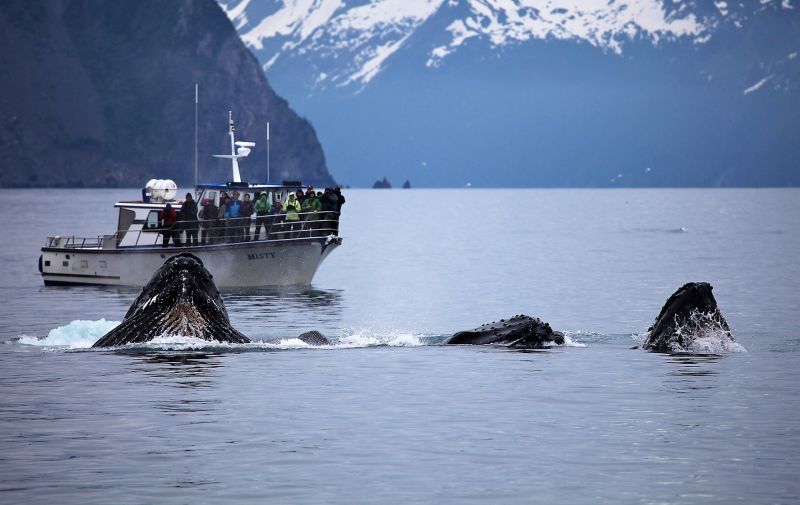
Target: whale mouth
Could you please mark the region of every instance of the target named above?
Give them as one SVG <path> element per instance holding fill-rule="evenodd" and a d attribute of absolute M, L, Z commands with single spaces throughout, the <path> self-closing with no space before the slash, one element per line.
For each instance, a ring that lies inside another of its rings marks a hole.
<path fill-rule="evenodd" d="M 167 313 L 163 318 L 161 322 L 164 334 L 184 336 L 201 337 L 207 330 L 206 324 L 196 307 L 186 302 L 180 302 Z"/>

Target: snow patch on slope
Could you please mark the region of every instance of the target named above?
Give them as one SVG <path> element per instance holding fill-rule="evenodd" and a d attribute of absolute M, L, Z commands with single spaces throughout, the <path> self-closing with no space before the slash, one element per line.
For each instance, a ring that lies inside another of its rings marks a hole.
<path fill-rule="evenodd" d="M 743 95 L 747 95 L 760 89 L 767 82 L 774 77 L 774 74 L 763 78 L 751 86 L 743 90 Z"/>
<path fill-rule="evenodd" d="M 634 0 L 624 3 L 609 2 L 601 0 L 469 0 L 471 15 L 463 20 L 457 20 L 447 27 L 453 39 L 446 45 L 432 49 L 427 65 L 433 67 L 440 66 L 444 57 L 452 53 L 470 37 L 485 37 L 494 47 L 536 39 L 573 39 L 587 42 L 596 47 L 621 53 L 624 41 L 633 39 L 638 35 L 648 38 L 654 43 L 667 39 L 689 36 L 697 38 L 704 34 L 706 28 L 691 14 L 681 17 L 667 14 L 661 2 L 654 0 Z"/>
<path fill-rule="evenodd" d="M 487 41 L 493 48 L 538 39 L 578 40 L 615 53 L 621 53 L 625 42 L 640 37 L 655 43 L 689 36 L 697 43 L 708 41 L 709 29 L 678 0 L 628 0 L 623 2 L 599 0 L 371 0 L 362 5 L 348 6 L 346 0 L 283 0 L 265 17 L 251 25 L 246 13 L 255 8 L 250 0 L 235 0 L 222 6 L 248 46 L 259 52 L 266 70 L 283 57 L 315 55 L 316 85 L 366 85 L 380 73 L 389 58 L 404 46 L 417 29 L 437 13 L 447 16 L 443 42 L 428 50 L 427 67 L 437 67 L 468 40 L 475 38 Z M 729 7 L 725 1 L 717 0 L 714 5 L 724 14 Z"/>

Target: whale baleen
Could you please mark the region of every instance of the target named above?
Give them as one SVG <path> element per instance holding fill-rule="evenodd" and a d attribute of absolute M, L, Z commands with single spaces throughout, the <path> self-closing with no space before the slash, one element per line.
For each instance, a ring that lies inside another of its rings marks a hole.
<path fill-rule="evenodd" d="M 486 324 L 471 330 L 458 332 L 446 340 L 443 344 L 455 344 L 484 345 L 488 344 L 501 345 L 508 347 L 529 349 L 546 347 L 550 345 L 562 345 L 564 341 L 564 334 L 553 330 L 548 323 L 542 321 L 538 318 L 525 315 L 517 315 L 509 319 Z"/>
<path fill-rule="evenodd" d="M 159 336 L 188 336 L 210 341 L 234 343 L 249 343 L 249 339 L 231 326 L 224 304 L 211 275 L 199 258 L 189 253 L 182 253 L 171 257 L 157 270 L 129 309 L 121 324 L 96 341 L 92 347 L 104 347 L 147 342 Z"/>
<path fill-rule="evenodd" d="M 647 331 L 642 347 L 648 350 L 659 352 L 687 352 L 691 350 L 692 343 L 698 338 L 713 336 L 732 343 L 734 338 L 728 324 L 718 309 L 717 303 L 712 293 L 712 286 L 705 282 L 690 282 L 681 287 L 667 300 L 653 324 Z"/>

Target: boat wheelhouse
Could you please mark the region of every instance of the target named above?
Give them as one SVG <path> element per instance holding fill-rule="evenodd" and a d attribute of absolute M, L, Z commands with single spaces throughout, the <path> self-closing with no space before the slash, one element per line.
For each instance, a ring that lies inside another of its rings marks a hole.
<path fill-rule="evenodd" d="M 171 181 L 151 180 L 143 191 L 141 200 L 119 201 L 114 205 L 118 210 L 118 225 L 115 233 L 89 238 L 66 236 L 50 236 L 41 250 L 39 269 L 46 285 L 104 285 L 143 286 L 170 255 L 188 251 L 201 259 L 219 287 L 241 287 L 309 285 L 321 263 L 343 241 L 338 235 L 339 213 L 331 210 L 300 212 L 290 216 L 281 211 L 292 194 L 303 187 L 300 182 L 285 181 L 281 184 L 257 184 L 240 181 L 238 159 L 247 156 L 255 143 L 234 141 L 234 122 L 230 121 L 230 130 L 232 154 L 219 156 L 232 159 L 234 181 L 215 184 L 197 184 L 194 193 L 198 208 L 212 208 L 218 213 L 221 195 L 238 193 L 241 202 L 248 194 L 252 203 L 264 193 L 273 211 L 267 216 L 248 216 L 230 219 L 218 214 L 216 218 L 199 213 L 201 219 L 177 223 L 171 230 L 176 230 L 182 245 L 166 244 L 163 213 L 168 204 L 179 214 L 185 201 L 176 200 L 177 186 Z M 198 243 L 187 246 L 188 230 L 197 229 Z"/>

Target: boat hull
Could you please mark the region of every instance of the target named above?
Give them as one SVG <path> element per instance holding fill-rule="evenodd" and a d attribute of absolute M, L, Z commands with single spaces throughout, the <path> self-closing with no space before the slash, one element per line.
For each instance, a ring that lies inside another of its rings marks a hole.
<path fill-rule="evenodd" d="M 341 239 L 337 237 L 312 238 L 248 242 L 180 247 L 144 247 L 111 249 L 44 247 L 40 260 L 40 269 L 45 285 L 94 285 L 143 286 L 169 256 L 182 252 L 190 252 L 199 257 L 214 277 L 215 284 L 220 287 L 246 287 L 300 285 L 309 285 L 320 265 L 330 252 L 341 244 Z"/>

